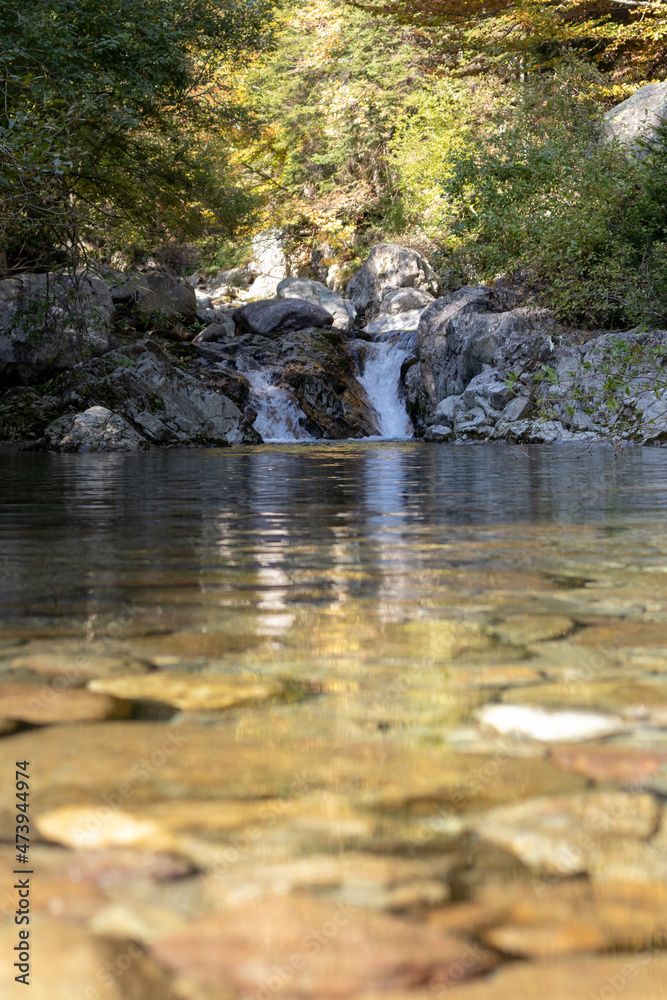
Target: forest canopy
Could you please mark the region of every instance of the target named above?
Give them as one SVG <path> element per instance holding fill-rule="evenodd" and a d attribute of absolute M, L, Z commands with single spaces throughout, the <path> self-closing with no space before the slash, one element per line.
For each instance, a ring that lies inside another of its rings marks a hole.
<path fill-rule="evenodd" d="M 225 83 L 224 64 L 261 53 L 269 40 L 273 0 L 142 0 L 59 0 L 2 0 L 0 7 L 0 65 L 2 100 L 0 107 L 0 189 L 3 205 L 0 220 L 0 240 L 9 263 L 25 266 L 45 263 L 65 245 L 72 249 L 83 242 L 112 246 L 131 238 L 150 246 L 164 240 L 171 232 L 183 237 L 222 227 L 245 210 L 244 194 L 228 182 L 223 164 L 213 165 L 209 147 L 227 130 L 243 128 L 249 117 Z"/>
<path fill-rule="evenodd" d="M 551 307 L 566 321 L 593 325 L 667 322 L 667 141 L 663 130 L 639 157 L 603 140 L 605 112 L 644 84 L 659 81 L 667 71 L 667 3 L 642 0 L 309 0 L 147 0 L 140 7 L 131 0 L 0 0 L 2 103 L 0 110 L 0 242 L 8 269 L 47 268 L 88 259 L 139 261 L 164 246 L 189 246 L 201 266 L 219 268 L 247 260 L 253 231 L 278 227 L 285 233 L 293 273 L 314 275 L 314 259 L 335 269 L 333 280 L 341 286 L 377 241 L 399 241 L 426 253 L 450 288 L 506 275 L 528 300 Z"/>

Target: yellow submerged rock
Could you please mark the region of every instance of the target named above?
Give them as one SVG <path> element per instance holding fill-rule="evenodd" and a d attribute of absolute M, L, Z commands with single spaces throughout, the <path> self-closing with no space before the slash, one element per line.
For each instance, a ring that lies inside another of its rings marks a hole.
<path fill-rule="evenodd" d="M 169 672 L 159 672 L 141 676 L 133 675 L 95 679 L 88 684 L 89 691 L 112 696 L 119 699 L 160 701 L 187 711 L 222 709 L 238 705 L 267 700 L 284 692 L 284 684 L 279 680 L 270 678 L 259 680 L 252 678 Z"/>

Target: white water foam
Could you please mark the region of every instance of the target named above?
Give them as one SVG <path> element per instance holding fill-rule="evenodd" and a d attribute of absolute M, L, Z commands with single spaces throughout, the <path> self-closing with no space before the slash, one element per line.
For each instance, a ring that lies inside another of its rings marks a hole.
<path fill-rule="evenodd" d="M 358 378 L 378 418 L 379 438 L 406 439 L 412 438 L 414 430 L 412 423 L 406 411 L 405 402 L 401 395 L 400 376 L 401 368 L 412 347 L 415 337 L 402 333 L 397 335 L 379 336 L 374 342 L 365 344 L 365 359 L 363 375 Z"/>
<path fill-rule="evenodd" d="M 306 417 L 288 391 L 271 383 L 271 369 L 262 369 L 238 368 L 248 379 L 252 388 L 252 402 L 258 413 L 253 425 L 265 443 L 283 443 L 307 440 L 312 440 L 312 435 L 305 429 Z"/>

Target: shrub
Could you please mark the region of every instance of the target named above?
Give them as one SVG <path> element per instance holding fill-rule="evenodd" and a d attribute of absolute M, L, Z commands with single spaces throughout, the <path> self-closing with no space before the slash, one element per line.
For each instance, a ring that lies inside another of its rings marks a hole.
<path fill-rule="evenodd" d="M 429 118 L 423 112 L 404 123 L 393 149 L 404 183 L 405 224 L 427 225 L 442 249 L 440 266 L 452 283 L 492 279 L 499 274 L 518 275 L 535 300 L 554 309 L 563 322 L 620 327 L 641 323 L 660 324 L 667 320 L 667 128 L 662 128 L 645 145 L 641 156 L 631 155 L 617 143 L 602 140 L 603 106 L 590 95 L 590 69 L 571 64 L 553 76 L 464 96 L 441 85 L 436 104 L 440 115 Z M 418 167 L 410 163 L 410 153 L 422 143 L 426 128 L 430 131 L 421 149 Z"/>

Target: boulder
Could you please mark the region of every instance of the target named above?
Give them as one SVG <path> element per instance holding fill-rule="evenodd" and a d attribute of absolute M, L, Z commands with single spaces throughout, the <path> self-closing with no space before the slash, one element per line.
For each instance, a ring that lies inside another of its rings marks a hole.
<path fill-rule="evenodd" d="M 102 406 L 93 406 L 81 413 L 61 417 L 47 427 L 45 434 L 51 448 L 59 451 L 80 452 L 131 451 L 148 450 L 148 442 L 121 416 Z"/>
<path fill-rule="evenodd" d="M 220 393 L 204 387 L 198 379 L 172 365 L 166 353 L 152 340 L 144 340 L 123 351 L 114 352 L 71 373 L 60 389 L 79 399 L 86 399 L 122 415 L 152 446 L 219 446 L 262 442 L 261 438 L 232 401 Z"/>
<path fill-rule="evenodd" d="M 374 320 L 367 324 L 364 331 L 371 334 L 379 334 L 395 332 L 412 332 L 417 330 L 418 328 L 423 309 L 417 309 L 395 314 L 380 312 Z"/>
<path fill-rule="evenodd" d="M 422 311 L 434 301 L 435 297 L 428 292 L 413 288 L 389 288 L 384 290 L 381 303 L 381 312 L 391 315 L 411 312 L 417 310 Z"/>
<path fill-rule="evenodd" d="M 253 256 L 255 264 L 254 270 L 256 275 L 262 275 L 274 277 L 281 279 L 287 277 L 287 262 L 284 245 L 284 235 L 280 229 L 271 229 L 257 233 L 252 242 Z"/>
<path fill-rule="evenodd" d="M 252 242 L 254 259 L 251 265 L 251 269 L 255 277 L 247 292 L 248 296 L 252 299 L 262 299 L 275 296 L 278 285 L 288 274 L 288 268 L 284 245 L 284 236 L 281 230 L 272 229 L 257 233 Z"/>
<path fill-rule="evenodd" d="M 424 434 L 423 440 L 432 443 L 442 443 L 454 440 L 455 434 L 452 428 L 443 424 L 436 424 L 427 428 Z"/>
<path fill-rule="evenodd" d="M 236 310 L 231 314 L 237 326 L 241 331 L 273 339 L 288 331 L 296 331 L 314 327 L 329 327 L 333 325 L 334 319 L 330 312 L 318 305 L 299 299 L 288 299 L 274 298 L 251 303 Z"/>
<path fill-rule="evenodd" d="M 187 279 L 180 277 L 170 266 L 165 266 L 148 269 L 145 273 L 134 275 L 116 275 L 116 280 L 110 289 L 112 300 L 118 311 L 129 316 L 142 327 L 152 327 L 160 329 L 168 329 L 178 321 L 193 322 L 197 311 L 197 300 L 194 289 Z"/>
<path fill-rule="evenodd" d="M 508 373 L 531 369 L 552 357 L 554 350 L 553 333 L 555 320 L 544 310 L 520 308 L 505 312 L 491 312 L 491 290 L 484 287 L 466 288 L 455 294 L 437 300 L 422 313 L 416 340 L 416 352 L 419 362 L 419 376 L 413 376 L 412 405 L 427 423 L 431 423 L 438 403 L 448 396 L 462 394 L 471 381 L 487 367 L 496 368 L 499 381 L 503 382 Z"/>
<path fill-rule="evenodd" d="M 102 355 L 110 349 L 109 333 L 115 310 L 106 282 L 90 274 L 56 272 L 48 274 L 26 274 L 0 281 L 0 373 L 9 369 L 22 367 L 39 370 L 49 368 L 57 370 L 68 369 L 88 358 Z"/>
<path fill-rule="evenodd" d="M 386 289 L 410 288 L 431 294 L 437 293 L 438 284 L 436 275 L 425 260 L 415 251 L 396 244 L 378 244 L 372 248 L 370 255 L 362 267 L 347 285 L 346 296 L 351 299 L 358 311 L 364 315 L 366 322 L 372 321 L 380 312 L 383 295 Z"/>
<path fill-rule="evenodd" d="M 298 299 L 312 303 L 326 310 L 333 318 L 333 325 L 340 329 L 346 330 L 351 329 L 356 317 L 356 310 L 353 303 L 320 282 L 305 278 L 285 278 L 277 287 L 277 296 L 286 299 Z"/>
<path fill-rule="evenodd" d="M 222 315 L 217 321 L 209 325 L 193 338 L 193 343 L 205 343 L 216 342 L 229 339 L 235 336 L 236 330 L 234 322 L 228 313 Z"/>
<path fill-rule="evenodd" d="M 643 134 L 663 122 L 667 122 L 667 82 L 648 84 L 640 88 L 626 100 L 612 108 L 605 116 L 604 130 L 607 137 L 616 139 L 625 144 L 633 144 Z"/>

